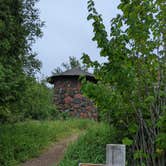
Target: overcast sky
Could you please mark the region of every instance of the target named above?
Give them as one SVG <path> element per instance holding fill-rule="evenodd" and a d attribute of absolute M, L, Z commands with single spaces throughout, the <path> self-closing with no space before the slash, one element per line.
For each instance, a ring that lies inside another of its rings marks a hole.
<path fill-rule="evenodd" d="M 42 62 L 42 66 L 41 73 L 46 76 L 50 76 L 53 69 L 61 65 L 62 62 L 67 62 L 69 56 L 74 56 L 79 59 L 82 55 L 83 52 L 87 53 L 93 60 L 97 60 L 102 61 L 102 60 L 99 56 L 99 51 L 97 48 L 96 43 L 91 40 L 93 36 L 93 31 L 92 27 L 91 22 L 87 21 L 87 14 L 88 16 L 87 7 L 87 0 L 41 0 L 37 5 L 40 11 L 40 16 L 41 20 L 45 21 L 45 26 L 43 29 L 44 34 L 41 40 L 39 38 L 34 46 L 34 50 L 38 53 L 38 57 Z M 103 16 L 104 22 L 109 31 L 110 20 L 118 13 L 117 6 L 119 4 L 119 0 L 95 0 L 96 8 Z"/>

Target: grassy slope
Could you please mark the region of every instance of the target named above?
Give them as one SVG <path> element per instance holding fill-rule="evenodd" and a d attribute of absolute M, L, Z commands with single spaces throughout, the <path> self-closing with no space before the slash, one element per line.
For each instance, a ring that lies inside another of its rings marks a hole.
<path fill-rule="evenodd" d="M 84 120 L 70 120 L 66 121 L 30 121 L 19 123 L 12 125 L 1 125 L 0 128 L 0 165 L 7 166 L 13 166 L 32 157 L 39 155 L 39 154 L 43 148 L 47 147 L 49 144 L 58 140 L 73 133 L 74 132 L 78 132 L 91 126 L 94 126 L 96 123 L 92 121 Z"/>
<path fill-rule="evenodd" d="M 109 127 L 108 125 L 102 124 L 96 124 L 96 125 L 89 128 L 85 134 L 81 136 L 80 137 L 74 144 L 70 145 L 67 151 L 63 160 L 61 161 L 60 166 L 78 166 L 78 163 L 103 163 L 104 165 L 106 158 L 105 160 L 106 144 L 114 143 L 115 139 L 115 136 L 114 129 Z"/>

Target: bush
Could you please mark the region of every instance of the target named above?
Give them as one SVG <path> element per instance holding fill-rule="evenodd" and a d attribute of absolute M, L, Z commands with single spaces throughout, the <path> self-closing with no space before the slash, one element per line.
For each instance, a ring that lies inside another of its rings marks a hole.
<path fill-rule="evenodd" d="M 53 89 L 47 87 L 44 81 L 40 82 L 36 81 L 35 79 L 30 77 L 26 77 L 25 79 L 26 85 L 25 89 L 21 90 L 23 91 L 21 97 L 16 100 L 13 101 L 8 103 L 7 102 L 5 106 L 0 106 L 0 123 L 14 123 L 19 121 L 23 121 L 26 119 L 41 120 L 54 119 L 54 116 L 57 116 L 58 111 L 56 109 L 54 104 L 53 103 Z"/>
<path fill-rule="evenodd" d="M 15 103 L 17 104 L 16 109 L 20 109 L 19 110 L 19 112 L 23 112 L 24 119 L 28 118 L 30 119 L 41 120 L 48 119 L 52 118 L 52 116 L 56 111 L 56 109 L 54 107 L 52 99 L 53 99 L 53 89 L 49 88 L 44 84 L 46 83 L 40 83 L 35 80 L 29 78 L 28 83 L 27 89 L 25 90 L 25 94 L 20 103 Z M 20 110 L 21 107 L 22 110 Z"/>
<path fill-rule="evenodd" d="M 96 124 L 96 125 L 88 129 L 88 130 L 84 135 L 80 136 L 80 137 L 77 142 L 69 146 L 68 150 L 67 151 L 63 160 L 61 161 L 60 166 L 78 166 L 78 163 L 105 163 L 106 144 L 109 144 L 114 142 L 115 138 L 115 134 L 114 129 L 109 127 L 108 125 L 102 124 Z"/>

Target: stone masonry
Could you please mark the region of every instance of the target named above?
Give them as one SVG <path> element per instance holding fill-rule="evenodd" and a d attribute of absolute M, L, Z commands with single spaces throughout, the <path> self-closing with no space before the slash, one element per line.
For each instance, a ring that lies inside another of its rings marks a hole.
<path fill-rule="evenodd" d="M 55 89 L 54 97 L 54 101 L 59 110 L 64 112 L 68 112 L 71 116 L 75 117 L 92 119 L 97 120 L 97 110 L 92 101 L 82 95 L 80 90 L 81 88 L 81 83 L 78 79 L 78 77 L 59 77 L 58 79 L 54 80 L 54 91 Z"/>

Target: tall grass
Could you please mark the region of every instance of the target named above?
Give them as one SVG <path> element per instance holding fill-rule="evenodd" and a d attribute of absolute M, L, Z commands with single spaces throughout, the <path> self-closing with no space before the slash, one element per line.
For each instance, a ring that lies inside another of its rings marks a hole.
<path fill-rule="evenodd" d="M 0 128 L 0 166 L 13 166 L 18 165 L 18 163 L 22 162 L 32 157 L 38 156 L 42 149 L 46 147 L 51 143 L 56 141 L 75 132 L 79 132 L 79 131 L 87 128 L 94 125 L 96 123 L 95 122 L 87 120 L 70 120 L 66 121 L 30 121 L 19 123 L 17 123 L 13 125 L 1 125 Z"/>
<path fill-rule="evenodd" d="M 60 166 L 78 166 L 78 163 L 82 162 L 83 163 L 105 163 L 106 144 L 114 143 L 115 139 L 115 130 L 109 126 L 105 124 L 96 124 L 95 126 L 91 126 L 86 133 L 79 138 L 78 141 L 71 145 L 69 147 L 64 157 L 64 158 L 59 165 Z"/>

